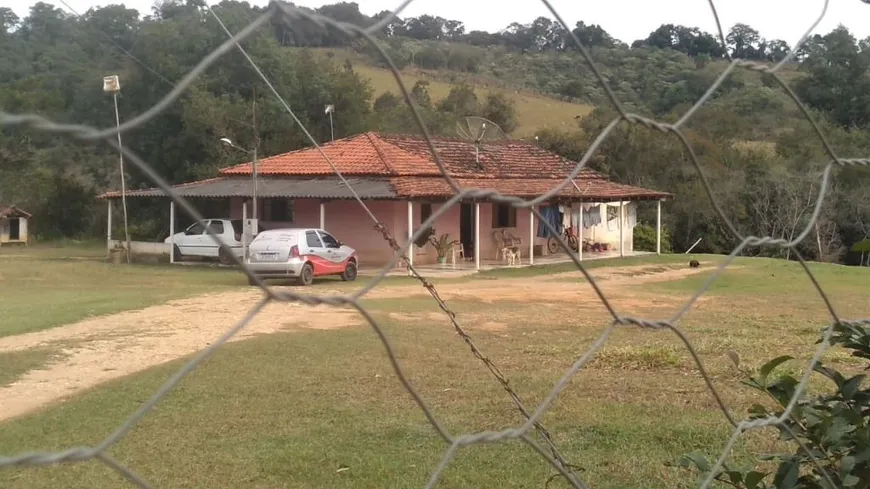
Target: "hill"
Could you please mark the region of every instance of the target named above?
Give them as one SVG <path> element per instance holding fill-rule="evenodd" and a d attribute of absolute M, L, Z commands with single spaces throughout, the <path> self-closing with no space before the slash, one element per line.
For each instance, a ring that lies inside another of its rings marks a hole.
<path fill-rule="evenodd" d="M 527 91 L 491 88 L 472 81 L 468 83 L 474 87 L 478 96 L 484 97 L 491 92 L 502 93 L 516 104 L 518 126 L 511 136 L 520 138 L 533 136 L 539 131 L 545 129 L 555 129 L 566 130 L 576 128 L 576 119 L 587 115 L 594 109 L 593 105 L 568 102 Z M 376 97 L 386 92 L 401 95 L 393 74 L 390 70 L 360 63 L 354 64 L 354 70 L 371 82 Z M 440 101 L 446 98 L 450 91 L 457 84 L 438 80 L 438 75 L 424 70 L 403 70 L 402 75 L 403 81 L 409 90 L 419 80 L 429 81 L 429 91 L 434 101 Z"/>

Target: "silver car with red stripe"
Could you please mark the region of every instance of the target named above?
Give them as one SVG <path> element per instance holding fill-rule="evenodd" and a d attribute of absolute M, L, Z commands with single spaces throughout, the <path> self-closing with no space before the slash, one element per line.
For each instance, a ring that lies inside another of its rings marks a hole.
<path fill-rule="evenodd" d="M 310 285 L 315 277 L 330 276 L 339 276 L 345 281 L 356 280 L 358 263 L 356 250 L 343 244 L 323 229 L 311 228 L 287 228 L 261 231 L 250 244 L 246 265 L 252 273 L 263 279 L 295 279 L 300 285 Z"/>

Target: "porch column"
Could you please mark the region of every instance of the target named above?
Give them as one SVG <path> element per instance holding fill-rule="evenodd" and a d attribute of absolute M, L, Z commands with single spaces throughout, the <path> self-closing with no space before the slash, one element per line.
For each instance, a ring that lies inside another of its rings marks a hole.
<path fill-rule="evenodd" d="M 320 205 L 320 228 L 325 230 L 325 202 L 321 202 Z"/>
<path fill-rule="evenodd" d="M 661 211 L 662 201 L 658 199 L 657 204 L 657 210 L 656 243 L 656 251 L 657 255 L 661 255 Z"/>
<path fill-rule="evenodd" d="M 579 208 L 578 231 L 578 248 L 579 260 L 582 261 L 583 259 L 583 212 L 582 201 L 578 203 Z"/>
<path fill-rule="evenodd" d="M 170 236 L 170 262 L 171 264 L 175 262 L 174 251 L 175 218 L 175 204 L 173 200 L 170 200 L 169 234 Z"/>
<path fill-rule="evenodd" d="M 535 233 L 535 216 L 533 212 L 533 205 L 529 210 L 530 220 L 529 243 L 529 264 L 532 265 L 534 264 L 534 247 Z"/>
<path fill-rule="evenodd" d="M 113 203 L 111 199 L 107 199 L 108 204 L 107 225 L 107 249 L 111 250 L 112 232 L 112 227 L 113 223 L 112 219 L 113 209 Z"/>
<path fill-rule="evenodd" d="M 409 243 L 408 256 L 408 264 L 413 267 L 414 259 L 414 245 L 411 241 L 413 234 L 413 203 L 409 200 L 407 204 L 407 210 L 408 226 L 407 234 Z M 411 273 L 409 269 L 409 275 Z"/>
<path fill-rule="evenodd" d="M 243 200 L 242 205 L 242 212 L 243 230 L 242 237 L 243 255 L 243 259 L 248 257 L 248 245 L 247 236 L 244 230 L 245 224 L 247 221 L 247 200 Z"/>
<path fill-rule="evenodd" d="M 619 220 L 618 224 L 619 226 L 619 251 L 620 257 L 624 257 L 624 234 L 623 225 L 624 227 L 623 210 L 624 208 L 622 199 L 619 202 L 619 212 L 618 216 Z"/>
<path fill-rule="evenodd" d="M 478 271 L 480 270 L 480 203 L 475 201 L 474 218 L 474 231 L 475 235 L 474 242 L 474 250 L 475 270 Z"/>

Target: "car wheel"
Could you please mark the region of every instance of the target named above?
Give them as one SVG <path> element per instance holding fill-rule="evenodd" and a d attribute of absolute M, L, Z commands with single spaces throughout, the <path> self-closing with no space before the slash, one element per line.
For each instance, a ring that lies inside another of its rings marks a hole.
<path fill-rule="evenodd" d="M 298 281 L 299 284 L 305 286 L 311 285 L 313 281 L 313 266 L 309 263 L 307 263 L 302 267 Z"/>
<path fill-rule="evenodd" d="M 181 261 L 183 258 L 180 249 L 177 245 L 173 245 L 173 260 L 177 262 L 177 261 Z"/>
<path fill-rule="evenodd" d="M 344 271 L 341 275 L 342 281 L 354 281 L 357 276 L 357 269 L 356 262 L 349 262 Z"/>
<path fill-rule="evenodd" d="M 220 247 L 218 255 L 219 262 L 224 265 L 229 265 L 233 263 L 232 256 L 229 250 L 224 247 Z"/>

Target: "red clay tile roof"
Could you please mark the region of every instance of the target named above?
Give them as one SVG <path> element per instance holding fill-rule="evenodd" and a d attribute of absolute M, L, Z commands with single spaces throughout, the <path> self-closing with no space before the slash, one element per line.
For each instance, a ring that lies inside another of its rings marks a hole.
<path fill-rule="evenodd" d="M 580 192 L 570 182 L 553 197 L 580 199 L 598 201 L 639 200 L 673 198 L 673 194 L 611 182 L 605 179 L 574 179 Z M 502 194 L 524 198 L 533 198 L 548 192 L 560 185 L 564 179 L 457 179 L 457 183 L 464 188 L 477 188 L 494 190 Z M 429 197 L 449 197 L 456 194 L 443 178 L 419 177 L 391 178 L 391 183 L 400 197 L 420 198 Z"/>
<path fill-rule="evenodd" d="M 377 196 L 363 198 L 382 198 L 389 193 L 394 198 L 451 197 L 454 193 L 435 163 L 425 138 L 407 135 L 390 135 L 370 132 L 342 139 L 320 146 L 343 176 L 360 183 L 379 181 Z M 559 185 L 575 167 L 575 163 L 528 142 L 510 140 L 483 144 L 480 149 L 479 167 L 475 157 L 475 144 L 466 140 L 434 137 L 432 142 L 448 172 L 461 187 L 492 189 L 502 194 L 526 198 L 538 197 Z M 259 160 L 258 172 L 276 195 L 295 195 L 299 193 L 297 187 L 309 178 L 335 178 L 334 171 L 317 148 L 307 148 Z M 584 168 L 575 180 L 581 191 L 569 184 L 558 193 L 555 197 L 605 201 L 672 198 L 673 194 L 611 182 L 601 173 Z M 247 191 L 236 181 L 251 175 L 251 163 L 246 163 L 221 170 L 221 177 L 174 186 L 182 193 L 198 196 L 207 190 L 216 195 L 243 195 Z M 150 189 L 128 194 L 138 196 L 166 195 L 161 191 Z M 119 192 L 107 192 L 100 198 L 118 198 Z M 325 191 L 336 193 L 330 186 Z"/>
<path fill-rule="evenodd" d="M 454 177 L 481 178 L 563 178 L 574 168 L 575 163 L 549 151 L 527 142 L 510 140 L 481 144 L 479 158 L 480 166 L 476 163 L 475 145 L 467 140 L 446 138 L 433 138 L 432 142 L 449 174 Z M 370 132 L 321 145 L 322 150 L 343 175 L 350 176 L 441 176 L 440 171 L 424 138 L 410 135 L 382 134 Z M 258 160 L 258 173 L 263 175 L 308 176 L 334 174 L 333 170 L 317 148 L 311 147 Z M 223 175 L 251 175 L 251 162 L 220 170 Z M 579 178 L 603 178 L 601 174 L 589 169 L 583 169 Z"/>
<path fill-rule="evenodd" d="M 24 217 L 29 219 L 32 215 L 14 205 L 10 206 L 4 206 L 0 205 L 0 217 Z"/>

